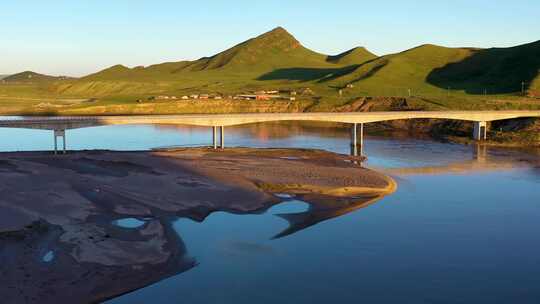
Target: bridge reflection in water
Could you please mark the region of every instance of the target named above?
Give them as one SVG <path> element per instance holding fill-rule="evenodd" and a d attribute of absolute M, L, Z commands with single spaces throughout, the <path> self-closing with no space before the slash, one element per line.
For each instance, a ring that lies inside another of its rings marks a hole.
<path fill-rule="evenodd" d="M 488 122 L 507 119 L 540 117 L 540 111 L 444 111 L 434 112 L 425 111 L 421 112 L 415 111 L 396 111 L 392 112 L 331 113 L 273 113 L 251 114 L 201 114 L 171 115 L 107 116 L 35 117 L 21 117 L 6 119 L 0 119 L 0 128 L 20 128 L 54 130 L 54 138 L 55 154 L 58 150 L 57 137 L 63 138 L 63 152 L 66 153 L 66 130 L 109 125 L 143 124 L 170 125 L 176 124 L 213 127 L 212 148 L 225 148 L 225 127 L 252 123 L 286 121 L 303 121 L 334 122 L 351 124 L 351 155 L 363 155 L 363 131 L 365 123 L 410 119 L 437 119 L 470 121 L 474 123 L 473 136 L 474 140 L 485 140 L 487 135 Z"/>

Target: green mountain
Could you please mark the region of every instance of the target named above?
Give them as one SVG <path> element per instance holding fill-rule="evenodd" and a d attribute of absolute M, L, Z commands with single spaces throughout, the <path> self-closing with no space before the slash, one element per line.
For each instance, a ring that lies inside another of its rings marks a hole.
<path fill-rule="evenodd" d="M 55 81 L 49 91 L 71 96 L 98 97 L 118 96 L 139 97 L 157 94 L 223 93 L 230 94 L 260 89 L 299 88 L 311 87 L 320 97 L 338 98 L 338 89 L 345 89 L 346 96 L 405 96 L 409 94 L 417 96 L 447 96 L 448 87 L 458 94 L 486 94 L 516 93 L 521 91 L 521 82 L 532 93 L 540 86 L 540 42 L 508 48 L 482 49 L 470 48 L 451 48 L 433 45 L 424 45 L 399 53 L 378 57 L 361 46 L 334 56 L 324 55 L 308 49 L 283 28 L 280 27 L 239 44 L 218 54 L 193 61 L 168 62 L 144 67 L 128 68 L 120 64 L 76 80 Z M 58 78 L 26 72 L 8 77 L 19 81 L 31 79 L 58 80 Z"/>
<path fill-rule="evenodd" d="M 411 89 L 432 92 L 440 89 L 435 86 L 433 86 L 426 82 L 426 78 L 434 69 L 446 66 L 449 63 L 461 61 L 471 55 L 473 49 L 459 48 L 449 48 L 432 45 L 423 45 L 400 53 L 383 56 L 360 65 L 350 72 L 343 75 L 332 80 L 331 83 L 338 87 L 343 87 L 349 84 L 355 84 L 357 90 L 362 90 L 374 95 L 391 96 L 396 95 L 402 91 Z"/>
<path fill-rule="evenodd" d="M 540 79 L 540 41 L 509 48 L 495 48 L 480 50 L 475 50 L 466 58 L 458 62 L 451 62 L 444 66 L 435 69 L 427 76 L 427 82 L 440 87 L 450 87 L 464 90 L 468 93 L 473 94 L 483 94 L 485 89 L 490 93 L 505 93 L 516 92 L 524 88 L 526 89 L 535 87 Z"/>
<path fill-rule="evenodd" d="M 477 49 L 471 48 L 449 48 L 432 45 L 425 45 L 396 54 L 387 55 L 367 62 L 358 66 L 352 71 L 332 80 L 335 86 L 342 87 L 350 83 L 356 84 L 356 90 L 366 92 L 371 95 L 385 96 L 402 95 L 410 90 L 413 95 L 424 95 L 435 94 L 447 89 L 462 91 L 468 94 L 503 94 L 520 92 L 523 81 L 526 89 L 534 89 L 540 83 L 540 41 L 510 48 Z"/>
<path fill-rule="evenodd" d="M 117 65 L 84 78 L 81 80 L 99 80 L 115 78 L 120 76 L 131 78 L 160 75 L 164 78 L 173 78 L 178 75 L 194 72 L 207 72 L 212 73 L 218 72 L 258 74 L 269 72 L 282 68 L 295 67 L 336 67 L 335 63 L 327 61 L 328 56 L 314 52 L 306 48 L 283 28 L 279 27 L 271 31 L 237 45 L 211 57 L 204 57 L 195 61 L 170 62 L 146 67 L 139 67 L 132 69 L 123 66 Z M 366 51 L 365 56 L 371 58 L 372 54 Z M 200 75 L 205 73 L 197 73 Z M 347 59 L 352 60 L 352 57 Z"/>
<path fill-rule="evenodd" d="M 147 95 L 168 92 L 180 93 L 217 91 L 233 93 L 250 88 L 258 88 L 302 85 L 301 83 L 320 79 L 337 72 L 351 64 L 360 64 L 375 56 L 364 49 L 360 48 L 332 57 L 312 51 L 305 47 L 283 28 L 279 27 L 273 30 L 239 44 L 213 56 L 191 61 L 170 62 L 144 67 L 129 68 L 121 65 L 117 65 L 68 83 L 59 84 L 54 88 L 57 92 L 69 95 L 81 95 L 88 94 L 92 96 L 143 94 Z"/>
<path fill-rule="evenodd" d="M 214 56 L 207 58 L 202 58 L 192 65 L 186 68 L 192 71 L 197 71 L 218 69 L 227 70 L 238 70 L 253 69 L 263 71 L 284 67 L 288 67 L 297 65 L 302 66 L 320 66 L 324 61 L 326 56 L 312 51 L 306 48 L 297 40 L 283 28 L 279 27 L 271 31 L 242 43 Z"/>

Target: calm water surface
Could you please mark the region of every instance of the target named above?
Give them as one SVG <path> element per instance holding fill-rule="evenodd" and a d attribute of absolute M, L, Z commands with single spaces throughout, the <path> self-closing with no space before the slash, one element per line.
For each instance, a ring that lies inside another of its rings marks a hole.
<path fill-rule="evenodd" d="M 189 252 L 200 264 L 189 271 L 113 300 L 108 303 L 456 303 L 540 303 L 540 168 L 523 159 L 539 159 L 532 154 L 509 150 L 487 149 L 409 138 L 367 137 L 365 151 L 369 158 L 367 166 L 381 170 L 394 177 L 400 183 L 398 191 L 373 205 L 321 223 L 283 238 L 272 240 L 273 236 L 287 228 L 289 223 L 275 214 L 304 212 L 308 204 L 290 198 L 261 215 L 235 215 L 215 212 L 202 223 L 180 218 L 174 222 L 174 227 L 185 243 Z M 209 128 L 137 126 L 113 126 L 67 131 L 68 149 L 98 149 L 134 150 L 173 146 L 209 145 L 211 137 Z M 231 146 L 319 148 L 346 154 L 349 149 L 348 130 L 334 125 L 288 123 L 251 125 L 226 129 L 226 145 Z M 0 151 L 47 150 L 52 148 L 52 135 L 50 131 L 0 129 Z"/>

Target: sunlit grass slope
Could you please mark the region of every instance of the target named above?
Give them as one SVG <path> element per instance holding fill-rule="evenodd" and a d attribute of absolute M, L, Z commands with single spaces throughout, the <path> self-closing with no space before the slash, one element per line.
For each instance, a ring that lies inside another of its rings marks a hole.
<path fill-rule="evenodd" d="M 406 97 L 417 102 L 421 109 L 468 109 L 515 108 L 535 106 L 535 100 L 519 101 L 522 88 L 532 95 L 540 96 L 540 42 L 508 48 L 480 49 L 470 48 L 450 48 L 433 45 L 424 45 L 399 53 L 378 57 L 361 46 L 334 56 L 325 55 L 308 49 L 283 28 L 276 29 L 246 41 L 213 56 L 193 61 L 168 62 L 144 67 L 129 68 L 121 65 L 117 65 L 79 79 L 69 79 L 25 72 L 7 77 L 0 85 L 0 107 L 3 100 L 11 104 L 23 98 L 31 103 L 35 100 L 45 100 L 53 105 L 61 100 L 96 99 L 92 104 L 76 105 L 77 109 L 99 105 L 100 113 L 116 104 L 129 112 L 134 108 L 145 108 L 135 104 L 137 100 L 157 95 L 221 94 L 225 96 L 258 90 L 295 89 L 311 88 L 314 94 L 297 98 L 309 104 L 305 110 L 330 110 L 365 96 L 382 97 Z M 167 107 L 167 113 L 174 111 L 173 107 Z M 165 107 L 159 105 L 153 112 Z M 36 104 L 43 107 L 43 101 Z"/>

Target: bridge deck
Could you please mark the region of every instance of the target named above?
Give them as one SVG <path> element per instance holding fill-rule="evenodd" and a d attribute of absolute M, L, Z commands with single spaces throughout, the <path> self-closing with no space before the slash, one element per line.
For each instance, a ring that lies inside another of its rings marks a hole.
<path fill-rule="evenodd" d="M 173 115 L 143 115 L 121 116 L 66 116 L 44 117 L 16 117 L 0 119 L 0 128 L 21 128 L 57 130 L 62 129 L 73 129 L 97 126 L 131 124 L 178 124 L 204 126 L 229 126 L 261 122 L 282 121 L 316 121 L 350 123 L 366 123 L 395 120 L 410 119 L 443 119 L 482 122 L 529 117 L 540 117 L 540 111 L 409 111 L 396 111 L 390 112 L 329 113 L 267 113 L 245 114 L 195 114 Z"/>

